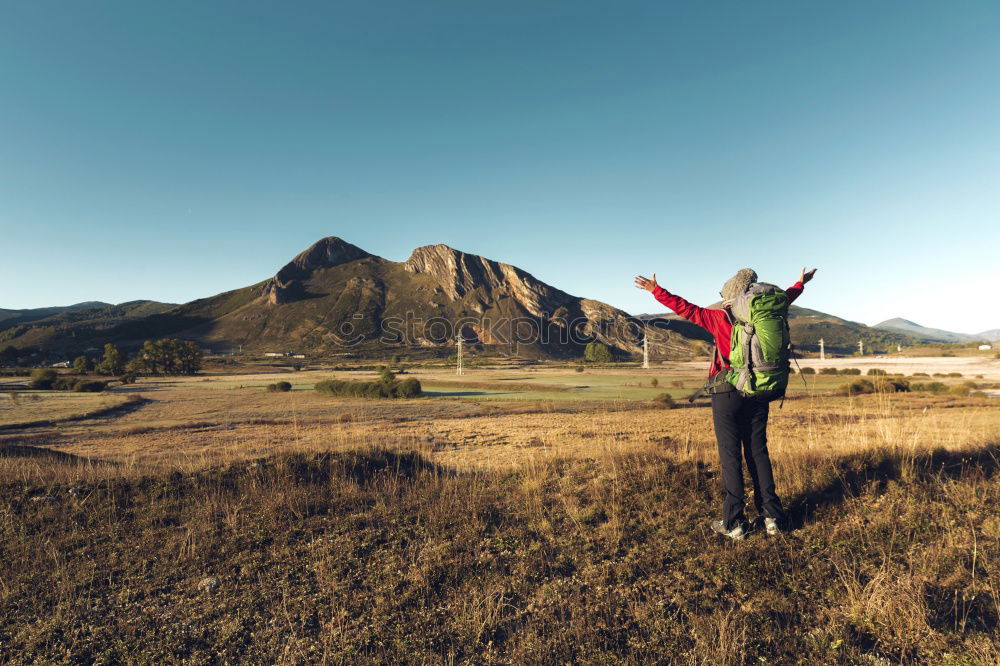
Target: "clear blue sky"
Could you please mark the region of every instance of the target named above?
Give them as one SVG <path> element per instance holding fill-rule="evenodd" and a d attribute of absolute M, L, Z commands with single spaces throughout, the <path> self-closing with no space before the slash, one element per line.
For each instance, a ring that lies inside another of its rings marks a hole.
<path fill-rule="evenodd" d="M 3 1 L 0 30 L 0 307 L 14 308 L 146 298 L 179 303 L 260 281 L 318 238 L 334 234 L 387 259 L 404 260 L 415 246 L 440 242 L 522 267 L 552 285 L 638 313 L 663 309 L 631 284 L 636 272 L 653 273 L 671 290 L 705 305 L 715 299 L 720 283 L 742 265 L 754 266 L 764 280 L 790 285 L 804 264 L 821 268 L 800 304 L 871 324 L 895 316 L 964 333 L 999 327 L 1000 158 L 1000 4 L 993 2 L 573 2 L 365 1 L 351 2 Z"/>

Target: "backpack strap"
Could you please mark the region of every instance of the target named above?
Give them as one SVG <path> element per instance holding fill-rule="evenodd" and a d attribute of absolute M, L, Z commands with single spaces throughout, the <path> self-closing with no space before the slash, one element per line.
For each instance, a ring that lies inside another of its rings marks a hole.
<path fill-rule="evenodd" d="M 754 324 L 747 322 L 741 325 L 743 334 L 741 342 L 741 347 L 743 359 L 743 366 L 739 371 L 739 378 L 736 385 L 737 390 L 751 392 L 755 389 L 754 384 L 752 368 L 752 355 L 751 340 L 755 333 Z"/>
<path fill-rule="evenodd" d="M 714 353 L 714 357 L 718 359 L 721 368 L 719 372 L 709 377 L 705 383 L 696 391 L 688 397 L 688 402 L 692 403 L 698 398 L 704 395 L 710 395 L 734 390 L 726 378 L 727 373 L 725 360 L 722 356 L 720 349 L 716 343 L 713 347 Z M 717 390 L 723 386 L 728 387 L 721 390 Z"/>

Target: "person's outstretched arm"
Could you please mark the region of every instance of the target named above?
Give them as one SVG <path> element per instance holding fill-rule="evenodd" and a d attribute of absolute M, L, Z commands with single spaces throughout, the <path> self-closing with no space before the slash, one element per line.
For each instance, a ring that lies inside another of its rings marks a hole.
<path fill-rule="evenodd" d="M 803 268 L 798 282 L 785 290 L 789 297 L 789 303 L 793 302 L 802 293 L 805 284 L 813 279 L 817 269 L 815 268 L 807 272 L 805 268 Z"/>
<path fill-rule="evenodd" d="M 723 326 L 728 325 L 728 317 L 724 311 L 708 309 L 697 306 L 679 296 L 672 294 L 657 284 L 655 272 L 651 279 L 640 276 L 635 277 L 635 284 L 637 288 L 643 289 L 651 292 L 656 300 L 690 322 L 714 334 Z"/>

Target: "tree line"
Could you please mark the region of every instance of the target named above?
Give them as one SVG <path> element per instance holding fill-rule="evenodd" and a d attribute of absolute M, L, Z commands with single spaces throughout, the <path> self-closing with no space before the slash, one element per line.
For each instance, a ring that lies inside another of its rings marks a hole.
<path fill-rule="evenodd" d="M 202 353 L 196 343 L 177 339 L 163 339 L 156 341 L 146 341 L 133 359 L 127 360 L 121 349 L 111 343 L 105 344 L 103 356 L 100 360 L 95 360 L 83 355 L 76 357 L 73 362 L 73 369 L 78 374 L 92 373 L 108 376 L 167 375 L 193 375 L 201 369 L 203 358 Z"/>

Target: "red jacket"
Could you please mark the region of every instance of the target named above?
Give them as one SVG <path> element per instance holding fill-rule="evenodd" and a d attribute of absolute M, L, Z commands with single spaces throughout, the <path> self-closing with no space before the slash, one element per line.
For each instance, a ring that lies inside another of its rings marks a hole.
<path fill-rule="evenodd" d="M 732 323 L 731 316 L 724 310 L 703 308 L 692 304 L 681 297 L 670 293 L 660 286 L 656 286 L 652 293 L 656 300 L 690 322 L 704 329 L 713 335 L 718 349 L 721 354 L 716 354 L 709 370 L 709 377 L 729 367 L 729 360 L 731 341 Z M 804 286 L 801 280 L 786 290 L 790 304 L 802 293 Z"/>

